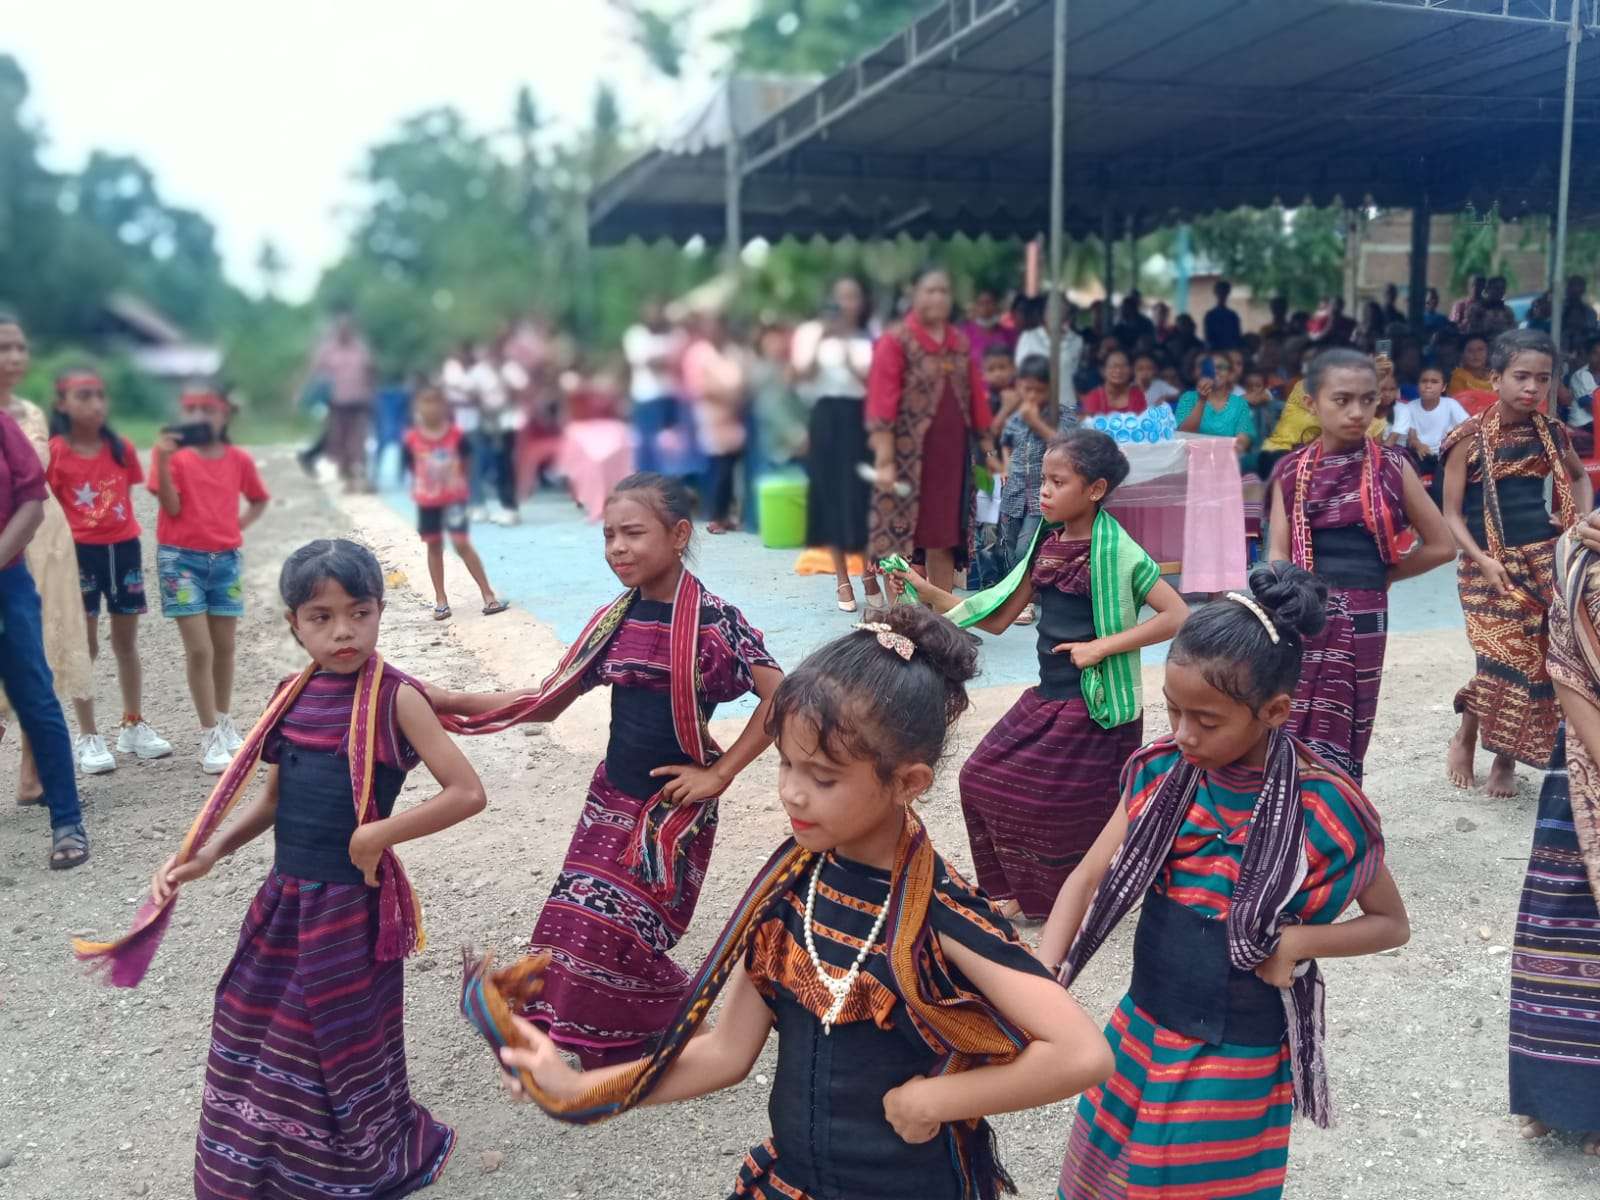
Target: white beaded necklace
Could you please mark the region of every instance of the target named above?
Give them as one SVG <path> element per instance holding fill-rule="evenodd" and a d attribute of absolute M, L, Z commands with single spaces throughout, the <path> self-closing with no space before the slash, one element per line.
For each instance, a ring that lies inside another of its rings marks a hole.
<path fill-rule="evenodd" d="M 873 925 L 854 961 L 845 975 L 839 978 L 832 976 L 819 957 L 813 936 L 814 914 L 818 883 L 827 856 L 819 855 L 810 880 L 806 904 L 804 932 L 806 948 L 818 979 L 833 997 L 832 1005 L 822 1019 L 825 1035 L 831 1035 L 831 1027 L 841 1014 L 846 1000 L 885 923 L 888 905 L 887 901 L 879 908 Z"/>

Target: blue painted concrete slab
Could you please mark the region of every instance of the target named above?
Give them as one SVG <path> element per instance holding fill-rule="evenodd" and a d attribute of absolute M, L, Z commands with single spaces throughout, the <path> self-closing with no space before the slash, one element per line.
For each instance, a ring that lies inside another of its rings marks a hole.
<path fill-rule="evenodd" d="M 565 497 L 542 493 L 523 506 L 523 525 L 508 527 L 476 525 L 471 532 L 497 592 L 550 626 L 563 642 L 574 640 L 596 608 L 616 594 L 620 587 L 605 564 L 600 526 L 591 522 Z M 737 606 L 764 635 L 778 662 L 791 667 L 822 642 L 843 632 L 861 618 L 836 611 L 832 577 L 795 575 L 793 568 L 799 551 L 765 549 L 755 535 L 737 532 L 713 537 L 696 528 L 693 569 L 711 591 Z M 1399 634 L 1462 627 L 1452 567 L 1397 585 L 1391 596 L 1391 632 Z M 1017 628 L 1000 637 L 984 636 L 980 686 L 1024 684 L 1038 680 L 1035 635 L 1031 628 Z M 410 519 L 415 510 L 405 492 L 393 491 L 385 494 L 392 507 Z M 1142 661 L 1154 665 L 1165 660 L 1164 646 L 1145 650 Z M 748 699 L 723 711 L 747 711 L 754 704 Z"/>

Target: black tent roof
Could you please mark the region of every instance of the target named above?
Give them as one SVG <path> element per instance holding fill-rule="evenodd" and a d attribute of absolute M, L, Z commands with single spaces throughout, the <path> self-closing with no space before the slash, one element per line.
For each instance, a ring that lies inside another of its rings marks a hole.
<path fill-rule="evenodd" d="M 1187 215 L 1246 205 L 1346 202 L 1451 211 L 1498 201 L 1505 216 L 1553 211 L 1557 188 L 1570 0 L 1069 0 L 1065 196 L 1068 233 L 1098 232 L 1107 216 L 1120 234 L 1128 217 L 1144 228 Z M 741 135 L 743 234 L 770 238 L 956 234 L 1032 237 L 1048 228 L 1053 0 L 945 0 L 887 43 L 857 60 Z M 651 150 L 598 188 L 591 201 L 591 236 L 595 242 L 723 237 L 726 155 L 709 145 L 691 153 Z M 1600 76 L 1593 34 L 1600 29 L 1600 0 L 1578 0 L 1581 30 L 1571 197 L 1575 215 L 1600 209 Z"/>

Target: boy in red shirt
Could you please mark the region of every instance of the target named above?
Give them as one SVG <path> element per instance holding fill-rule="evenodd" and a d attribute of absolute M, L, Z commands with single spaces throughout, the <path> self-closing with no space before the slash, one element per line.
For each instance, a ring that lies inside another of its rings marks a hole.
<path fill-rule="evenodd" d="M 163 615 L 176 621 L 185 649 L 188 683 L 200 725 L 199 758 L 204 773 L 221 774 L 244 742 L 230 715 L 234 676 L 236 625 L 243 612 L 241 533 L 264 512 L 269 498 L 252 456 L 227 442 L 227 425 L 233 409 L 223 396 L 209 392 L 193 392 L 181 397 L 181 419 L 198 440 L 184 447 L 176 434 L 163 432 L 152 454 L 149 488 L 160 500 L 157 561 Z M 249 505 L 241 517 L 241 499 Z"/>
<path fill-rule="evenodd" d="M 418 531 L 426 546 L 429 574 L 436 593 L 434 620 L 447 620 L 452 615 L 445 587 L 442 537 L 446 532 L 482 595 L 484 616 L 506 611 L 507 603 L 497 598 L 488 580 L 481 559 L 470 540 L 467 507 L 469 496 L 468 470 L 471 452 L 460 429 L 453 423 L 442 390 L 431 385 L 420 388 L 413 401 L 413 424 L 402 441 L 406 458 L 413 474 L 413 496 L 418 509 Z"/>
<path fill-rule="evenodd" d="M 169 756 L 173 747 L 142 719 L 142 669 L 137 646 L 138 619 L 147 611 L 142 565 L 141 530 L 133 510 L 131 488 L 144 480 L 137 452 L 131 443 L 117 435 L 108 423 L 108 400 L 103 382 L 94 372 L 75 368 L 57 377 L 46 480 L 66 515 L 76 548 L 91 659 L 98 657 L 99 615 L 103 598 L 107 611 L 124 713 L 115 749 L 148 760 Z M 96 728 L 92 702 L 77 704 L 81 733 L 74 746 L 78 766 L 86 775 L 114 771 L 117 761 Z"/>

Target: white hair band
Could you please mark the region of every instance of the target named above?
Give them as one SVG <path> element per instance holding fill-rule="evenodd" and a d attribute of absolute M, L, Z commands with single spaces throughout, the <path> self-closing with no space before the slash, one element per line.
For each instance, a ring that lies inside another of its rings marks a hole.
<path fill-rule="evenodd" d="M 1226 598 L 1236 602 L 1246 608 L 1257 617 L 1265 629 L 1271 641 L 1275 645 L 1279 644 L 1281 636 L 1272 618 L 1262 606 L 1253 598 L 1238 592 L 1226 592 Z"/>

